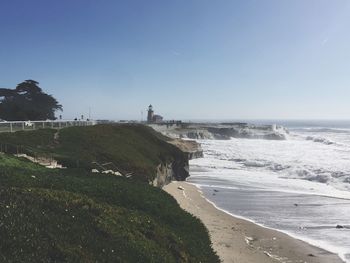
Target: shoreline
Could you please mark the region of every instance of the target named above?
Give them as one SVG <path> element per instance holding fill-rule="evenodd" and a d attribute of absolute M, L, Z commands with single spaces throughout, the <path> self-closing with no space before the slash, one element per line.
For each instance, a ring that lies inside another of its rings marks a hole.
<path fill-rule="evenodd" d="M 162 188 L 174 197 L 180 205 L 180 207 L 200 219 L 207 228 L 215 251 L 223 262 L 258 263 L 281 262 L 338 263 L 344 262 L 337 255 L 293 237 L 283 232 L 262 226 L 248 220 L 230 214 L 218 208 L 204 197 L 199 188 L 194 185 L 187 182 L 176 182 L 174 181 Z M 177 187 L 184 188 L 182 190 Z"/>
<path fill-rule="evenodd" d="M 212 205 L 218 210 L 219 210 L 228 215 L 235 218 L 244 220 L 263 228 L 270 230 L 279 232 L 288 236 L 291 238 L 298 240 L 307 244 L 311 246 L 319 249 L 334 255 L 338 257 L 341 261 L 341 262 L 346 263 L 346 259 L 343 259 L 339 253 L 330 250 L 325 248 L 318 244 L 323 241 L 319 241 L 317 245 L 315 241 L 315 240 L 304 238 L 306 237 L 299 236 L 287 231 L 276 229 L 258 223 L 253 220 L 250 219 L 242 216 L 231 213 L 219 207 L 213 202 L 206 198 L 200 188 L 193 183 L 185 182 L 195 186 L 197 186 L 196 187 L 200 194 L 206 201 Z M 334 197 L 338 199 L 344 199 L 342 198 Z M 329 243 L 325 246 L 329 247 Z M 349 198 L 345 198 L 346 201 Z M 317 196 L 321 196 L 323 195 L 319 195 Z"/>

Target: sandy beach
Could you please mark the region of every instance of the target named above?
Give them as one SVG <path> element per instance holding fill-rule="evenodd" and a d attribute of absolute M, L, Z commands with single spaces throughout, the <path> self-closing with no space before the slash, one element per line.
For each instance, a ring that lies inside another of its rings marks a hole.
<path fill-rule="evenodd" d="M 282 262 L 289 263 L 328 263 L 343 262 L 338 256 L 277 231 L 262 227 L 251 222 L 242 219 L 236 218 L 218 209 L 204 198 L 198 188 L 191 184 L 184 182 L 173 182 L 163 188 L 163 189 L 174 197 L 182 208 L 200 219 L 204 223 L 208 230 L 215 250 L 223 262 L 248 263 Z"/>

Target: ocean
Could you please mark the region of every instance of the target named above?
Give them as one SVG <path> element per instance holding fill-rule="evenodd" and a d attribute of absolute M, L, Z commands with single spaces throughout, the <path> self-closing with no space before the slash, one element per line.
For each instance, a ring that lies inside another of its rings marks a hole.
<path fill-rule="evenodd" d="M 266 227 L 279 230 L 311 244 L 337 254 L 346 262 L 350 262 L 350 122 L 335 121 L 331 122 L 309 121 L 280 121 L 275 123 L 282 125 L 288 130 L 285 140 L 280 140 L 233 138 L 229 140 L 219 140 L 209 139 L 197 140 L 202 146 L 204 153 L 204 158 L 195 159 L 190 161 L 190 176 L 187 181 L 196 184 L 203 192 L 206 198 L 219 208 L 235 216 L 241 217 Z M 272 124 L 273 122 L 256 121 L 257 124 Z"/>

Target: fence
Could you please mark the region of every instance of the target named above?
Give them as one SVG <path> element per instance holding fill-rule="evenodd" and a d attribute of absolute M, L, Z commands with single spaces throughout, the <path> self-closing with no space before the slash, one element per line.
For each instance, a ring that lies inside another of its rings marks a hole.
<path fill-rule="evenodd" d="M 24 130 L 24 131 L 28 130 L 32 130 L 46 128 L 60 129 L 62 128 L 76 126 L 89 126 L 94 125 L 97 123 L 94 121 L 75 120 L 57 121 L 52 121 L 49 120 L 45 121 L 6 121 L 0 122 L 0 132 L 12 132 Z"/>
<path fill-rule="evenodd" d="M 48 168 L 63 168 L 63 166 L 56 161 L 53 157 L 53 153 L 47 152 L 38 152 L 38 149 L 27 146 L 21 145 L 16 145 L 16 144 L 0 142 L 0 153 L 3 154 L 10 154 L 19 157 L 25 158 L 35 163 L 37 163 L 44 166 Z"/>

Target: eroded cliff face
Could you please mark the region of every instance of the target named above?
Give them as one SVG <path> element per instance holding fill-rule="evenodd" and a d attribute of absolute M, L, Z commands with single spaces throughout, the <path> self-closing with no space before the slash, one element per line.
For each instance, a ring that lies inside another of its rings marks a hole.
<path fill-rule="evenodd" d="M 188 160 L 183 160 L 179 159 L 181 160 L 176 160 L 172 162 L 169 162 L 165 164 L 159 164 L 157 168 L 156 175 L 155 179 L 153 180 L 152 185 L 161 188 L 169 183 L 174 180 L 177 181 L 184 181 L 189 175 L 189 167 Z"/>
<path fill-rule="evenodd" d="M 184 181 L 189 175 L 189 160 L 203 157 L 203 151 L 200 144 L 193 140 L 185 140 L 178 138 L 169 138 L 165 141 L 169 146 L 173 147 L 171 160 L 168 159 L 157 166 L 156 171 L 155 179 L 150 183 L 153 185 L 161 188 L 172 181 Z"/>
<path fill-rule="evenodd" d="M 169 164 L 162 164 L 158 165 L 156 173 L 156 176 L 152 183 L 153 185 L 154 186 L 162 188 L 164 186 L 171 182 L 174 175 L 172 167 L 172 163 L 167 163 Z"/>
<path fill-rule="evenodd" d="M 173 161 L 163 164 L 159 164 L 157 168 L 156 176 L 152 183 L 155 186 L 160 187 L 164 186 L 172 181 L 184 181 L 189 175 L 189 160 L 196 158 L 200 158 L 203 157 L 203 151 L 199 143 L 195 141 L 178 139 L 174 139 L 168 142 L 173 145 L 180 150 L 181 154 L 176 155 Z"/>
<path fill-rule="evenodd" d="M 203 156 L 203 150 L 199 150 L 194 152 L 190 152 L 188 153 L 189 159 L 190 160 L 200 158 L 204 157 Z"/>
<path fill-rule="evenodd" d="M 181 150 L 182 152 L 186 154 L 188 159 L 190 160 L 192 159 L 199 158 L 203 157 L 203 151 L 200 144 L 197 142 L 193 140 L 174 139 L 168 142 Z"/>

